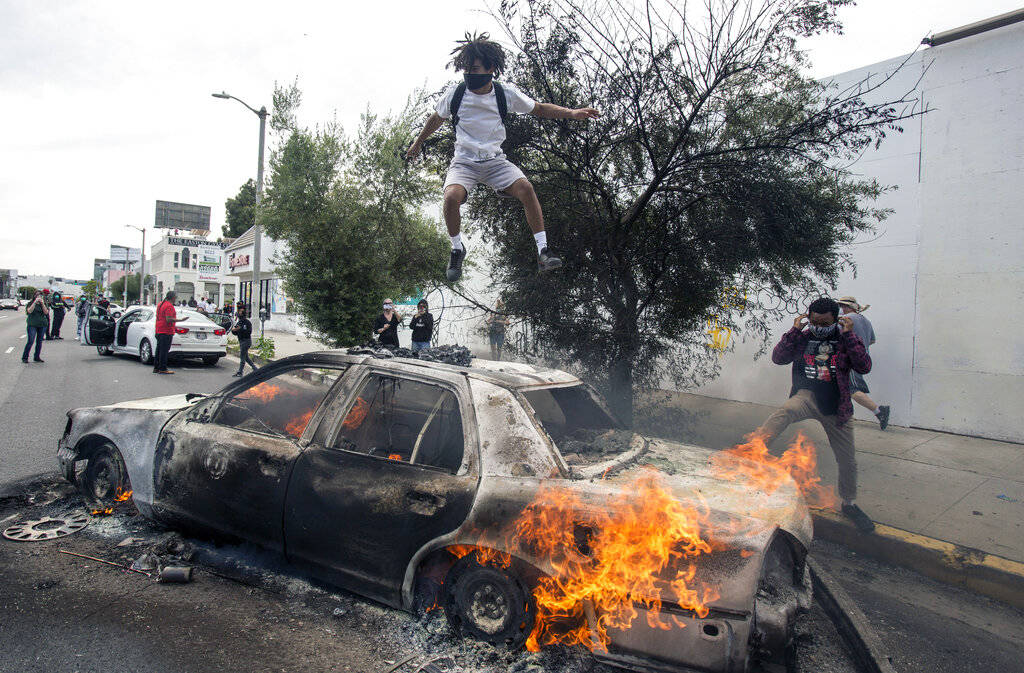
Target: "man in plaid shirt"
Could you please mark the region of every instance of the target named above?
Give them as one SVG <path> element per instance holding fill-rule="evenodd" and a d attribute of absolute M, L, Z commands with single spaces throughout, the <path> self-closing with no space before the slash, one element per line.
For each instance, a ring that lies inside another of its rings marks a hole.
<path fill-rule="evenodd" d="M 857 484 L 857 472 L 853 429 L 850 422 L 853 412 L 850 389 L 851 369 L 861 375 L 870 372 L 872 364 L 864 344 L 853 330 L 853 322 L 847 317 L 839 317 L 839 304 L 828 297 L 815 300 L 809 305 L 807 314 L 802 314 L 795 319 L 793 328 L 787 332 L 773 350 L 772 361 L 779 365 L 792 364 L 792 386 L 789 400 L 766 420 L 755 433 L 763 436 L 766 446 L 792 423 L 812 418 L 822 424 L 838 464 L 838 492 L 843 501 L 842 511 L 863 533 L 874 531 L 874 523 L 855 503 Z"/>

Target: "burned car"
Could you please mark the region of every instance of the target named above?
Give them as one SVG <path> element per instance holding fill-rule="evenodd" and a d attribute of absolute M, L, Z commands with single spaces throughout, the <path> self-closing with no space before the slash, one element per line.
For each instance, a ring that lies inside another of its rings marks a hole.
<path fill-rule="evenodd" d="M 599 659 L 636 669 L 745 671 L 758 659 L 780 659 L 791 640 L 795 615 L 810 603 L 805 558 L 812 534 L 808 509 L 791 479 L 770 492 L 756 490 L 716 473 L 710 450 L 633 434 L 621 427 L 590 387 L 565 372 L 520 364 L 474 360 L 471 367 L 325 351 L 282 359 L 214 394 L 185 394 L 70 411 L 58 452 L 61 471 L 91 498 L 103 501 L 128 491 L 140 512 L 167 525 L 249 541 L 276 551 L 320 579 L 405 611 L 442 608 L 453 626 L 471 637 L 533 649 L 554 642 L 583 644 Z"/>

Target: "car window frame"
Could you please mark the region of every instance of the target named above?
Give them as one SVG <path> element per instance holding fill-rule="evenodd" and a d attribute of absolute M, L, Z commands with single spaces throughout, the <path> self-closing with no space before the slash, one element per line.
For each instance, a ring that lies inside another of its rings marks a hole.
<path fill-rule="evenodd" d="M 301 447 L 308 445 L 308 440 L 303 441 L 307 436 L 311 438 L 322 417 L 347 374 L 352 369 L 352 365 L 328 363 L 302 363 L 296 362 L 277 368 L 251 380 L 235 382 L 216 394 L 219 399 L 211 408 L 206 422 L 220 427 L 267 437 L 279 438 L 294 442 Z M 316 369 L 332 369 L 341 370 L 340 375 L 327 391 L 300 437 L 294 437 L 290 435 L 273 433 L 217 423 L 215 419 L 225 403 L 239 393 L 290 371 L 309 368 Z"/>
<path fill-rule="evenodd" d="M 414 468 L 445 474 L 455 477 L 462 477 L 476 473 L 480 462 L 474 405 L 467 386 L 465 388 L 452 381 L 417 372 L 398 371 L 385 367 L 375 366 L 371 363 L 352 368 L 352 384 L 340 406 L 330 418 L 321 418 L 321 423 L 330 423 L 331 427 L 321 447 L 325 450 L 382 461 L 392 465 L 400 465 L 407 469 Z M 405 379 L 419 383 L 441 387 L 454 395 L 458 405 L 463 433 L 463 455 L 459 468 L 455 473 L 439 467 L 392 460 L 383 455 L 379 456 L 357 451 L 352 451 L 334 446 L 341 429 L 342 424 L 357 397 L 372 375 L 390 376 Z"/>

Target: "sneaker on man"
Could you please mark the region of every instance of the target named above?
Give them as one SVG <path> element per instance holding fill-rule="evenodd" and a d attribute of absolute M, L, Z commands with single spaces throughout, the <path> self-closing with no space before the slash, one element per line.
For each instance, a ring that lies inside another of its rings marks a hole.
<path fill-rule="evenodd" d="M 539 272 L 544 272 L 556 269 L 562 267 L 562 260 L 550 253 L 549 249 L 545 246 L 538 254 L 538 268 Z"/>
<path fill-rule="evenodd" d="M 890 416 L 890 407 L 887 405 L 879 405 L 878 412 L 876 415 L 879 421 L 881 430 L 885 431 L 888 425 Z"/>
<path fill-rule="evenodd" d="M 446 272 L 446 277 L 449 282 L 453 282 L 457 281 L 461 278 L 463 262 L 467 253 L 465 246 L 460 248 L 451 250 L 450 259 Z"/>
<path fill-rule="evenodd" d="M 875 525 L 867 515 L 855 504 L 843 504 L 841 509 L 843 514 L 852 521 L 861 533 L 870 533 L 874 531 Z"/>

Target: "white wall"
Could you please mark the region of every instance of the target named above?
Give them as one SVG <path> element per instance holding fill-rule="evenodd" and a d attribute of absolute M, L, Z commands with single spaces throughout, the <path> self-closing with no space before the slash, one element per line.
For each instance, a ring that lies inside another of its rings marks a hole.
<path fill-rule="evenodd" d="M 852 170 L 898 188 L 876 202 L 895 211 L 875 233 L 850 247 L 858 271 L 841 279 L 837 292 L 873 306 L 865 315 L 872 320 L 879 341 L 871 351 L 875 366 L 868 379 L 875 400 L 892 405 L 892 423 L 1024 442 L 1024 262 L 1024 173 L 1024 24 L 1017 24 L 919 52 L 878 96 L 897 97 L 924 74 L 918 90 L 931 112 L 903 124 L 903 134 L 890 134 L 879 150 L 868 152 Z M 723 356 L 723 376 L 695 391 L 709 396 L 771 404 L 779 404 L 789 392 L 789 367 L 775 367 L 766 356 L 753 363 L 753 345 L 737 344 L 736 351 Z M 870 74 L 893 71 L 902 57 L 834 77 L 837 83 L 852 83 Z M 776 332 L 780 336 L 792 323 L 781 321 Z M 870 418 L 866 411 L 857 406 L 857 417 Z"/>

